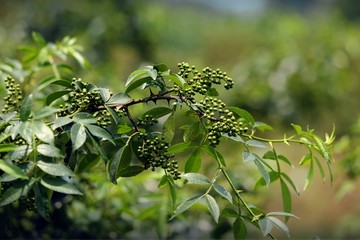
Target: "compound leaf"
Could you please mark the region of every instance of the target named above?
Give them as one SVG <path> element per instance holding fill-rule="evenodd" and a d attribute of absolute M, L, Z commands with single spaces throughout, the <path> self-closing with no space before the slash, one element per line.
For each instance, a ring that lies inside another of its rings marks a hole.
<path fill-rule="evenodd" d="M 83 195 L 74 185 L 60 178 L 55 178 L 47 176 L 42 178 L 41 177 L 40 183 L 45 187 L 51 190 L 62 193 L 66 194 Z"/>

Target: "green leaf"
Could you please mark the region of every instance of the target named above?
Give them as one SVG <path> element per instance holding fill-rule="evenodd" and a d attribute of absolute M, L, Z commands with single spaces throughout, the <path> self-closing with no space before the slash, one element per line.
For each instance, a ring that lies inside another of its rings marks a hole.
<path fill-rule="evenodd" d="M 25 98 L 22 102 L 20 109 L 20 120 L 24 122 L 28 120 L 31 113 L 32 104 L 33 96 L 32 94 L 31 94 L 26 97 Z"/>
<path fill-rule="evenodd" d="M 148 72 L 144 69 L 140 69 L 133 71 L 129 76 L 125 84 L 125 87 L 129 87 L 127 86 L 132 82 L 145 77 L 148 76 Z"/>
<path fill-rule="evenodd" d="M 196 195 L 188 199 L 183 202 L 175 209 L 174 213 L 170 219 L 170 220 L 174 218 L 188 209 L 202 198 L 203 196 L 201 193 L 200 195 Z"/>
<path fill-rule="evenodd" d="M 167 175 L 163 175 L 160 179 L 158 184 L 158 188 L 162 188 L 168 184 Z"/>
<path fill-rule="evenodd" d="M 44 122 L 40 121 L 32 121 L 30 126 L 31 126 L 32 129 L 37 138 L 43 142 L 51 144 L 55 143 L 54 142 L 54 134 L 50 127 L 47 126 Z"/>
<path fill-rule="evenodd" d="M 165 77 L 177 85 L 181 87 L 183 87 L 183 86 L 186 82 L 182 77 L 177 74 L 170 74 Z"/>
<path fill-rule="evenodd" d="M 54 130 L 60 127 L 62 127 L 72 122 L 73 122 L 73 120 L 67 117 L 59 117 L 55 119 L 53 125 L 52 124 L 52 129 Z"/>
<path fill-rule="evenodd" d="M 243 109 L 241 109 L 237 107 L 228 107 L 228 109 L 236 114 L 240 117 L 244 119 L 246 123 L 250 124 L 252 126 L 254 125 L 255 121 L 252 115 L 247 111 Z"/>
<path fill-rule="evenodd" d="M 307 174 L 306 181 L 305 179 L 305 184 L 303 190 L 305 191 L 307 189 L 313 178 L 314 172 L 314 164 L 312 158 L 310 161 L 310 165 L 309 170 Z"/>
<path fill-rule="evenodd" d="M 233 209 L 231 208 L 224 208 L 221 213 L 222 216 L 227 217 L 235 218 L 239 217 L 239 213 Z"/>
<path fill-rule="evenodd" d="M 31 153 L 33 149 L 28 145 L 22 145 L 20 146 L 19 146 L 13 151 L 6 155 L 12 160 L 19 160 L 26 157 L 27 156 Z"/>
<path fill-rule="evenodd" d="M 46 46 L 47 42 L 46 41 L 40 34 L 36 32 L 32 32 L 32 37 L 36 44 L 41 47 L 44 46 Z"/>
<path fill-rule="evenodd" d="M 74 185 L 60 178 L 55 178 L 47 176 L 42 178 L 41 177 L 40 183 L 45 187 L 51 190 L 62 193 L 66 194 L 83 195 Z"/>
<path fill-rule="evenodd" d="M 184 130 L 183 137 L 183 141 L 186 142 L 190 142 L 194 140 L 200 133 L 200 122 L 195 122 L 189 125 L 186 125 L 182 127 Z"/>
<path fill-rule="evenodd" d="M 118 173 L 118 177 L 132 177 L 137 175 L 144 171 L 144 167 L 139 165 L 134 165 L 121 169 Z"/>
<path fill-rule="evenodd" d="M 283 208 L 285 212 L 291 212 L 292 208 L 292 198 L 289 190 L 285 182 L 281 179 L 280 178 L 280 183 L 282 195 L 282 198 Z"/>
<path fill-rule="evenodd" d="M 198 149 L 192 152 L 192 153 L 186 161 L 184 171 L 185 169 L 185 173 L 194 172 L 198 172 L 200 170 L 201 164 L 201 154 L 200 149 Z"/>
<path fill-rule="evenodd" d="M 72 153 L 74 156 L 77 163 L 75 167 L 75 168 L 74 172 L 77 173 L 90 172 L 88 171 L 99 163 L 101 157 L 96 153 L 92 154 L 88 154 L 84 155 L 85 154 L 78 154 L 80 155 L 79 157 L 77 152 Z"/>
<path fill-rule="evenodd" d="M 114 154 L 114 155 L 108 164 L 108 170 L 109 178 L 112 183 L 117 184 L 117 180 L 120 170 L 121 170 L 129 166 L 131 162 L 132 156 L 132 152 L 131 147 L 130 145 L 126 145 L 122 147 Z"/>
<path fill-rule="evenodd" d="M 15 165 L 14 165 L 10 162 L 5 161 L 1 159 L 0 160 L 0 169 L 6 173 L 16 178 L 15 179 L 19 178 L 22 179 L 28 179 L 28 177 L 20 168 Z"/>
<path fill-rule="evenodd" d="M 205 176 L 201 174 L 197 173 L 186 173 L 185 175 L 184 173 L 184 178 L 190 183 L 203 185 L 203 184 L 207 185 L 211 184 L 211 181 Z"/>
<path fill-rule="evenodd" d="M 119 107 L 126 104 L 132 102 L 130 101 L 134 101 L 133 100 L 130 96 L 125 93 L 123 93 L 119 92 L 112 96 L 106 103 L 106 105 L 110 107 L 114 106 Z"/>
<path fill-rule="evenodd" d="M 262 132 L 266 130 L 274 131 L 273 130 L 273 128 L 269 125 L 265 123 L 261 122 L 258 122 L 258 121 L 254 123 L 253 128 L 259 129 Z"/>
<path fill-rule="evenodd" d="M 163 126 L 163 134 L 165 137 L 166 142 L 167 142 L 171 143 L 174 137 L 175 133 L 175 122 L 173 114 L 171 114 L 164 123 Z"/>
<path fill-rule="evenodd" d="M 246 145 L 259 148 L 267 148 L 267 145 L 265 143 L 255 140 L 249 140 L 245 142 Z"/>
<path fill-rule="evenodd" d="M 217 90 L 215 89 L 217 88 L 209 88 L 207 91 L 207 96 L 215 96 L 213 97 L 219 96 L 219 94 Z"/>
<path fill-rule="evenodd" d="M 303 132 L 302 129 L 303 128 L 299 125 L 293 124 L 291 124 L 295 130 L 295 132 L 299 135 Z"/>
<path fill-rule="evenodd" d="M 18 146 L 14 144 L 10 144 L 6 143 L 4 144 L 0 144 L 0 152 L 9 152 L 15 150 L 17 147 Z"/>
<path fill-rule="evenodd" d="M 206 204 L 215 222 L 218 223 L 219 219 L 220 213 L 219 207 L 216 201 L 211 195 L 207 194 L 205 195 L 206 203 Z"/>
<path fill-rule="evenodd" d="M 260 161 L 256 158 L 254 162 L 263 178 L 264 178 L 265 181 L 267 186 L 269 186 L 270 182 L 270 178 L 269 174 L 266 170 L 262 162 Z"/>
<path fill-rule="evenodd" d="M 290 235 L 288 227 L 283 222 L 277 218 L 273 217 L 268 217 L 268 218 L 273 224 L 273 225 L 282 231 L 286 234 L 289 239 L 290 237 Z"/>
<path fill-rule="evenodd" d="M 203 145 L 205 146 L 202 146 L 202 150 L 206 152 L 209 156 L 216 160 L 224 166 L 226 167 L 226 164 L 224 158 L 218 151 L 211 147 L 207 145 Z"/>
<path fill-rule="evenodd" d="M 34 183 L 34 181 L 32 180 L 22 180 L 24 181 L 16 182 L 1 195 L 0 202 L 0 207 L 2 207 L 7 205 L 17 200 L 21 197 L 27 195 L 28 192 Z"/>
<path fill-rule="evenodd" d="M 75 176 L 75 174 L 67 167 L 64 164 L 56 162 L 48 162 L 40 160 L 36 163 L 39 168 L 46 173 L 47 173 L 54 176 Z"/>
<path fill-rule="evenodd" d="M 255 154 L 252 153 L 247 150 L 244 150 L 242 154 L 243 161 L 244 163 L 254 161 L 256 158 Z"/>
<path fill-rule="evenodd" d="M 289 217 L 293 217 L 299 219 L 296 215 L 286 212 L 270 212 L 266 214 L 267 217 L 272 216 L 280 216 Z"/>
<path fill-rule="evenodd" d="M 156 80 L 158 75 L 157 72 L 157 70 L 155 69 L 148 69 L 147 71 L 149 76 L 154 80 Z"/>
<path fill-rule="evenodd" d="M 139 87 L 146 83 L 150 82 L 153 79 L 150 77 L 147 77 L 140 79 L 136 81 L 135 81 L 128 85 L 125 91 L 126 94 L 127 92 L 127 94 Z"/>
<path fill-rule="evenodd" d="M 91 114 L 83 112 L 81 112 L 77 113 L 77 114 L 73 116 L 73 121 L 77 123 L 86 125 L 87 124 L 94 124 L 98 122 L 96 120 Z"/>
<path fill-rule="evenodd" d="M 109 132 L 102 128 L 98 126 L 92 125 L 88 124 L 90 125 L 86 125 L 86 127 L 92 135 L 100 138 L 101 139 L 112 141 L 113 139 Z"/>
<path fill-rule="evenodd" d="M 168 66 L 166 64 L 162 63 L 158 64 L 157 64 L 153 66 L 154 68 L 155 69 L 159 72 L 165 72 L 169 70 Z"/>
<path fill-rule="evenodd" d="M 59 109 L 47 106 L 44 107 L 33 115 L 33 120 L 36 120 L 45 118 L 52 115 L 58 111 Z"/>
<path fill-rule="evenodd" d="M 233 224 L 233 231 L 234 239 L 246 239 L 247 235 L 247 228 L 241 217 L 237 217 Z"/>
<path fill-rule="evenodd" d="M 174 181 L 171 176 L 167 175 L 166 177 L 168 182 L 169 189 L 171 197 L 172 205 L 173 210 L 175 207 L 177 196 L 176 190 L 176 186 L 174 182 Z"/>
<path fill-rule="evenodd" d="M 119 125 L 117 129 L 117 133 L 120 134 L 124 134 L 129 132 L 133 130 L 133 127 L 127 124 L 121 124 L 123 125 Z"/>
<path fill-rule="evenodd" d="M 173 112 L 173 109 L 165 107 L 156 107 L 154 108 L 153 108 L 146 112 L 142 115 L 143 117 L 147 115 L 149 115 L 155 118 L 156 119 L 166 115 Z"/>
<path fill-rule="evenodd" d="M 96 88 L 99 90 L 100 94 L 101 97 L 104 102 L 106 102 L 110 99 L 111 95 L 111 93 L 109 89 L 105 88 Z"/>
<path fill-rule="evenodd" d="M 279 173 L 274 171 L 270 171 L 269 173 L 270 179 L 270 183 L 271 183 L 279 179 Z M 259 189 L 257 188 L 262 187 L 266 185 L 265 179 L 264 178 L 260 178 L 257 182 L 254 187 L 254 189 Z"/>
<path fill-rule="evenodd" d="M 51 206 L 50 207 L 51 200 L 50 202 L 50 197 L 47 190 L 44 188 L 38 183 L 36 183 L 34 187 L 35 201 L 36 209 L 39 214 L 47 221 L 49 222 L 51 221 L 50 216 L 50 212 Z"/>
<path fill-rule="evenodd" d="M 63 156 L 63 155 L 60 150 L 56 147 L 52 145 L 46 144 L 39 144 L 36 149 L 41 155 L 49 157 L 62 158 Z"/>
<path fill-rule="evenodd" d="M 217 193 L 218 193 L 223 197 L 226 199 L 232 204 L 233 202 L 231 194 L 222 186 L 217 184 L 214 184 L 213 187 Z"/>
<path fill-rule="evenodd" d="M 173 154 L 184 152 L 184 151 L 193 149 L 197 147 L 198 147 L 195 143 L 191 142 L 184 142 L 176 144 L 175 144 L 170 147 L 169 146 L 168 153 Z"/>
<path fill-rule="evenodd" d="M 24 121 L 26 122 L 21 122 L 19 127 L 18 130 L 19 133 L 22 138 L 29 144 L 31 144 L 33 139 L 33 130 L 30 126 L 30 121 Z"/>
<path fill-rule="evenodd" d="M 292 180 L 288 175 L 283 172 L 281 173 L 281 177 L 285 178 L 285 179 L 290 185 L 298 196 L 300 195 L 300 191 L 299 190 Z"/>
<path fill-rule="evenodd" d="M 63 91 L 58 91 L 50 93 L 46 98 L 45 101 L 46 105 L 48 105 L 48 106 L 53 102 L 59 99 L 70 92 L 69 90 L 61 90 Z"/>
<path fill-rule="evenodd" d="M 73 151 L 74 151 L 78 149 L 85 143 L 86 139 L 86 130 L 84 126 L 78 123 L 75 123 L 71 128 L 71 139 L 73 147 Z"/>
<path fill-rule="evenodd" d="M 273 222 L 269 219 L 266 217 L 262 217 L 264 218 L 260 218 L 258 222 L 259 224 L 259 226 L 262 232 L 264 237 L 268 235 L 271 231 L 273 228 Z"/>
<path fill-rule="evenodd" d="M 314 156 L 313 159 L 318 167 L 319 170 L 323 181 L 325 181 L 325 173 L 323 168 L 318 158 Z"/>

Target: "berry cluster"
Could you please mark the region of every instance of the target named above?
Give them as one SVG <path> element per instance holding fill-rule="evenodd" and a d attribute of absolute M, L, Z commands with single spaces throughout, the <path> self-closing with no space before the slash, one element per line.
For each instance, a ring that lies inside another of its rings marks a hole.
<path fill-rule="evenodd" d="M 223 72 L 219 69 L 213 70 L 208 67 L 204 68 L 200 73 L 194 66 L 189 67 L 191 66 L 187 63 L 183 62 L 178 64 L 179 69 L 181 70 L 177 73 L 183 78 L 187 79 L 187 83 L 191 86 L 191 91 L 189 91 L 190 95 L 194 95 L 196 93 L 200 94 L 205 95 L 212 86 L 213 83 L 218 85 L 224 82 L 224 88 L 229 89 L 233 87 L 234 83 L 232 79 L 228 77 L 226 72 Z M 190 92 L 193 91 L 193 93 Z"/>
<path fill-rule="evenodd" d="M 139 126 L 151 126 L 159 122 L 158 121 L 158 120 L 153 117 L 154 116 L 148 115 L 143 116 L 145 117 L 140 117 L 137 122 L 136 124 Z"/>
<path fill-rule="evenodd" d="M 97 124 L 102 127 L 108 126 L 111 122 L 111 114 L 107 110 L 103 109 L 103 110 L 99 109 L 99 106 L 103 106 L 104 102 L 101 96 L 99 91 L 92 85 L 79 79 L 74 79 L 71 85 L 73 90 L 69 94 L 68 105 L 60 105 L 61 110 L 59 113 L 60 116 L 64 116 L 72 114 L 76 112 L 84 111 L 92 114 L 97 121 Z M 120 116 L 124 115 L 123 109 L 114 109 Z"/>
<path fill-rule="evenodd" d="M 178 169 L 177 161 L 173 160 L 174 155 L 168 153 L 168 149 L 169 145 L 165 140 L 163 136 L 160 135 L 153 137 L 146 136 L 145 134 L 140 134 L 140 138 L 142 139 L 142 145 L 139 146 L 137 150 L 140 158 L 144 160 L 145 165 L 145 169 L 151 168 L 154 172 L 157 167 L 161 167 L 171 174 L 175 180 L 180 179 L 181 172 Z"/>
<path fill-rule="evenodd" d="M 22 98 L 22 93 L 20 87 L 20 85 L 15 83 L 15 81 L 12 77 L 8 76 L 5 80 L 5 87 L 7 91 L 7 95 L 4 98 L 5 103 L 3 109 L 2 108 L 2 113 L 7 113 L 11 111 L 15 111 L 18 110 L 20 102 L 21 102 Z"/>
<path fill-rule="evenodd" d="M 208 119 L 210 123 L 208 127 L 209 134 L 208 135 L 208 139 L 212 147 L 216 147 L 219 144 L 222 134 L 227 134 L 230 136 L 235 136 L 243 133 L 247 131 L 247 127 L 243 127 L 243 122 L 237 122 L 235 117 L 233 113 L 227 109 L 225 103 L 219 99 L 211 97 L 207 97 L 200 102 L 202 110 L 201 114 L 204 114 L 201 116 Z"/>

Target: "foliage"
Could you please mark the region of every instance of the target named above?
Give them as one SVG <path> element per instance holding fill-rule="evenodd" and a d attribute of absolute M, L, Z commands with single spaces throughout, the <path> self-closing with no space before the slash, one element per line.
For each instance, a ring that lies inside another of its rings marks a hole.
<path fill-rule="evenodd" d="M 255 120 L 249 111 L 236 107 L 229 107 L 222 100 L 218 89 L 222 87 L 229 91 L 235 83 L 224 71 L 207 67 L 200 70 L 186 63 L 179 63 L 177 72 L 162 64 L 143 67 L 131 73 L 126 82 L 124 92 L 114 93 L 110 90 L 69 76 L 74 73 L 66 62 L 71 57 L 84 67 L 87 63 L 79 52 L 80 48 L 76 43 L 76 39 L 67 37 L 55 44 L 46 42 L 39 34 L 33 33 L 35 46 L 23 48 L 24 54 L 22 61 L 14 60 L 5 61 L 0 67 L 3 74 L 10 74 L 5 79 L 6 94 L 4 107 L 0 116 L 1 120 L 0 150 L 1 188 L 0 207 L 15 206 L 20 201 L 24 201 L 46 220 L 51 221 L 52 200 L 55 193 L 70 195 L 86 195 L 80 182 L 85 173 L 96 171 L 99 161 L 105 167 L 108 180 L 115 184 L 139 177 L 146 169 L 162 173 L 158 185 L 159 189 L 167 188 L 170 202 L 165 215 L 171 214 L 170 220 L 179 217 L 196 203 L 204 203 L 216 224 L 222 218 L 232 219 L 234 238 L 246 238 L 250 224 L 260 230 L 263 235 L 273 237 L 271 232 L 274 226 L 290 236 L 288 228 L 278 217 L 284 217 L 285 221 L 294 216 L 291 212 L 292 208 L 291 191 L 301 194 L 289 175 L 283 170 L 284 166 L 295 166 L 288 158 L 277 151 L 276 144 L 299 144 L 307 150 L 300 163 L 309 167 L 305 183 L 305 190 L 312 180 L 316 167 L 325 181 L 325 165 L 332 183 L 332 156 L 329 150 L 334 139 L 334 131 L 323 139 L 316 135 L 312 129 L 293 124 L 294 131 L 292 135 L 277 139 L 260 137 L 263 131 L 273 129 L 269 125 Z M 261 177 L 256 183 L 256 187 L 268 186 L 276 182 L 280 185 L 282 194 L 283 212 L 266 212 L 245 199 L 242 192 L 230 175 L 226 160 L 216 147 L 224 140 L 235 141 L 242 149 L 243 163 L 255 165 Z M 187 185 L 199 185 L 203 190 L 190 196 L 179 203 L 179 196 L 188 190 Z M 201 166 L 205 155 L 212 160 L 210 176 Z M 177 121 L 178 115 L 186 115 L 186 123 Z M 220 210 L 219 201 L 225 201 L 227 206 Z M 132 96 L 135 92 L 143 94 L 140 99 Z M 35 80 L 41 77 L 45 80 Z"/>

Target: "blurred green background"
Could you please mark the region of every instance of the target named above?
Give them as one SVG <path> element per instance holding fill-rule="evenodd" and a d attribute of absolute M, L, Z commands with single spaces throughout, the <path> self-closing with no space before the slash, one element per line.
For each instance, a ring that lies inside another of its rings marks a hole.
<path fill-rule="evenodd" d="M 32 30 L 43 35 L 46 40 L 55 42 L 67 35 L 78 38 L 79 43 L 84 46 L 84 54 L 92 65 L 91 69 L 79 70 L 77 76 L 116 91 L 122 91 L 128 74 L 142 65 L 164 62 L 174 69 L 178 62 L 186 61 L 201 68 L 207 66 L 224 69 L 235 81 L 235 89 L 224 95 L 226 104 L 247 109 L 258 120 L 272 125 L 276 131 L 268 135 L 282 137 L 282 133 L 291 130 L 291 122 L 315 129 L 321 135 L 331 131 L 334 123 L 336 127 L 337 142 L 334 151 L 336 163 L 334 164 L 335 182 L 332 188 L 328 182 L 322 183 L 320 177 L 300 197 L 294 196 L 294 213 L 303 220 L 290 220 L 289 226 L 293 238 L 341 238 L 360 237 L 360 191 L 358 180 L 360 174 L 359 121 L 360 93 L 360 2 L 347 0 L 317 1 L 248 0 L 228 0 L 224 1 L 208 0 L 130 1 L 41 0 L 21 1 L 0 0 L 0 60 L 21 56 L 18 47 L 29 42 Z M 84 177 L 88 194 L 86 199 L 59 196 L 59 200 L 54 202 L 54 224 L 46 223 L 29 212 L 12 211 L 0 213 L 1 226 L 9 226 L 5 236 L 32 238 L 136 238 L 145 236 L 156 237 L 156 231 L 161 231 L 170 238 L 225 238 L 231 236 L 229 222 L 223 221 L 217 226 L 213 224 L 208 214 L 199 212 L 205 206 L 197 206 L 184 217 L 165 225 L 167 214 L 158 210 L 167 194 L 157 190 L 156 174 L 146 174 L 130 180 L 125 179 L 117 186 L 107 183 L 104 174 L 90 173 Z M 251 190 L 257 178 L 253 169 L 241 163 L 241 152 L 225 148 L 227 157 L 234 165 L 233 176 L 248 193 L 248 197 L 267 209 L 273 211 L 281 211 L 280 193 L 276 185 L 255 195 Z M 307 171 L 301 169 L 289 169 L 290 174 L 302 189 Z M 280 149 L 297 164 L 300 154 L 296 146 Z M 17 218 L 9 218 L 9 214 L 17 214 Z"/>

